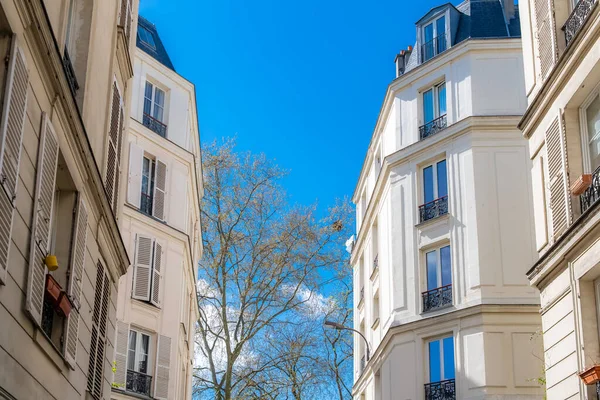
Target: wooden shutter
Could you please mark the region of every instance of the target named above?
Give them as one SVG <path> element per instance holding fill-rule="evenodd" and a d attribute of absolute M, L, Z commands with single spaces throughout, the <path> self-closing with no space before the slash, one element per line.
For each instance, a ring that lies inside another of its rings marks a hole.
<path fill-rule="evenodd" d="M 45 258 L 48 253 L 50 241 L 50 233 L 55 187 L 55 183 L 59 148 L 57 138 L 53 128 L 45 112 L 42 117 L 42 125 L 39 145 L 35 195 L 34 196 L 34 207 L 31 236 L 28 283 L 27 288 L 26 309 L 37 324 L 41 325 L 41 320 L 45 287 L 45 279 L 46 273 Z"/>
<path fill-rule="evenodd" d="M 119 24 L 123 29 L 128 42 L 129 42 L 131 28 L 132 20 L 132 4 L 131 0 L 121 0 L 121 7 L 119 19 Z"/>
<path fill-rule="evenodd" d="M 151 301 L 153 305 L 159 306 L 160 302 L 160 294 L 161 280 L 163 264 L 163 251 L 162 246 L 159 242 L 155 241 L 154 249 L 154 253 L 152 275 L 152 290 Z"/>
<path fill-rule="evenodd" d="M 137 235 L 136 240 L 136 248 L 134 258 L 133 297 L 135 299 L 146 301 L 150 301 L 150 294 L 151 274 L 153 257 L 152 253 L 154 245 L 154 240 L 147 236 L 141 235 Z"/>
<path fill-rule="evenodd" d="M 133 142 L 130 143 L 129 162 L 129 171 L 128 180 L 127 199 L 128 203 L 138 208 L 141 206 L 141 186 L 143 162 L 143 149 Z"/>
<path fill-rule="evenodd" d="M 79 321 L 80 317 L 79 313 L 80 309 L 81 301 L 82 279 L 84 270 L 85 260 L 88 214 L 86 207 L 80 194 L 75 215 L 75 223 L 72 237 L 71 254 L 71 262 L 69 278 L 68 294 L 74 304 L 74 308 L 69 315 L 66 326 L 65 341 L 65 357 L 71 368 L 75 370 L 78 332 Z"/>
<path fill-rule="evenodd" d="M 537 31 L 538 48 L 541 70 L 541 74 L 542 80 L 546 79 L 553 67 L 557 59 L 558 53 L 556 41 L 556 33 L 554 21 L 554 9 L 553 0 L 535 0 L 536 27 Z"/>
<path fill-rule="evenodd" d="M 117 210 L 119 204 L 120 182 L 120 177 L 122 172 L 121 155 L 122 147 L 124 116 L 123 107 L 121 103 L 120 108 L 119 127 L 118 131 L 117 152 L 117 165 L 115 177 L 115 189 L 113 201 L 113 210 Z"/>
<path fill-rule="evenodd" d="M 123 123 L 122 119 L 123 115 L 122 99 L 116 81 L 113 84 L 113 96 L 111 110 L 111 116 L 108 139 L 108 149 L 106 171 L 105 186 L 108 198 L 115 213 L 118 205 L 120 165 L 121 147 Z"/>
<path fill-rule="evenodd" d="M 154 397 L 157 399 L 168 399 L 169 377 L 171 350 L 171 338 L 166 336 L 160 335 L 158 341 L 157 361 L 155 379 L 155 388 Z"/>
<path fill-rule="evenodd" d="M 166 188 L 166 184 L 167 168 L 166 164 L 156 158 L 155 177 L 155 184 L 153 204 L 153 216 L 161 220 L 165 221 L 165 208 Z"/>
<path fill-rule="evenodd" d="M 9 252 L 11 241 L 12 225 L 18 180 L 20 158 L 27 99 L 27 93 L 29 82 L 29 74 L 24 54 L 18 45 L 17 38 L 13 35 L 11 52 L 7 70 L 2 119 L 0 123 L 0 183 L 3 194 L 0 194 L 0 284 L 5 284 L 9 257 Z"/>
<path fill-rule="evenodd" d="M 571 208 L 569 190 L 568 169 L 565 137 L 561 118 L 557 117 L 550 125 L 546 132 L 546 144 L 548 163 L 548 171 L 551 217 L 553 238 L 556 238 L 562 234 L 570 224 L 571 220 Z"/>
<path fill-rule="evenodd" d="M 124 389 L 126 384 L 127 368 L 128 345 L 129 337 L 129 324 L 125 323 L 121 321 L 117 321 L 117 334 L 115 352 L 116 370 L 114 374 L 113 383 L 119 386 L 119 388 Z"/>
<path fill-rule="evenodd" d="M 92 323 L 90 347 L 90 353 L 87 385 L 87 389 L 94 399 L 101 400 L 104 383 L 105 359 L 105 349 L 107 324 L 109 309 L 108 311 L 110 296 L 110 280 L 101 263 L 97 264 L 97 272 L 94 305 L 92 317 Z"/>

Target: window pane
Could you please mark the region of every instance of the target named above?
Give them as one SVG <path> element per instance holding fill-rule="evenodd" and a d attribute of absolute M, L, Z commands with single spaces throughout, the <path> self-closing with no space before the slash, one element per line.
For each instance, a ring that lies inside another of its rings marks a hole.
<path fill-rule="evenodd" d="M 424 41 L 425 43 L 429 42 L 434 39 L 433 38 L 434 33 L 433 30 L 433 24 L 428 24 L 430 25 L 425 26 L 423 32 L 424 30 Z"/>
<path fill-rule="evenodd" d="M 429 381 L 432 383 L 441 381 L 441 360 L 440 345 L 440 341 L 429 342 Z"/>
<path fill-rule="evenodd" d="M 144 108 L 143 112 L 148 115 L 152 114 L 151 113 L 152 101 L 152 96 L 153 86 L 151 83 L 147 82 L 146 81 L 145 92 L 144 104 Z"/>
<path fill-rule="evenodd" d="M 446 106 L 446 84 L 444 83 L 440 85 L 439 85 L 437 89 L 438 93 L 438 117 L 441 116 L 445 115 L 447 113 Z"/>
<path fill-rule="evenodd" d="M 434 251 L 426 253 L 427 282 L 427 291 L 435 289 L 439 287 L 438 283 L 437 274 L 437 251 Z"/>
<path fill-rule="evenodd" d="M 440 249 L 441 270 L 442 280 L 442 286 L 444 286 L 452 284 L 451 258 L 450 246 L 447 246 Z"/>
<path fill-rule="evenodd" d="M 446 50 L 446 37 L 445 39 L 446 28 L 445 17 L 440 17 L 436 22 L 436 33 L 437 37 L 436 44 L 436 53 L 440 53 Z"/>
<path fill-rule="evenodd" d="M 141 41 L 153 48 L 155 48 L 156 47 L 153 35 L 150 31 L 140 26 L 138 29 L 138 33 Z"/>
<path fill-rule="evenodd" d="M 134 331 L 130 331 L 129 334 L 129 345 L 128 356 L 127 369 L 131 370 L 135 370 L 135 363 L 136 341 L 136 332 Z"/>
<path fill-rule="evenodd" d="M 444 366 L 444 376 L 442 380 L 455 379 L 455 373 L 454 352 L 454 348 L 453 337 L 443 338 L 443 344 Z"/>
<path fill-rule="evenodd" d="M 142 334 L 141 337 L 142 341 L 140 345 L 141 346 L 140 350 L 139 365 L 139 372 L 146 373 L 147 373 L 148 369 L 148 365 L 147 364 L 148 360 L 149 340 L 149 336 L 145 335 Z"/>
<path fill-rule="evenodd" d="M 431 165 L 423 170 L 423 176 L 424 198 L 424 203 L 430 202 L 434 200 L 434 190 L 433 173 L 433 169 Z"/>
<path fill-rule="evenodd" d="M 588 134 L 589 140 L 590 158 L 592 170 L 594 170 L 600 166 L 600 96 L 597 96 L 593 102 L 589 106 L 586 110 L 587 124 Z"/>
<path fill-rule="evenodd" d="M 147 194 L 148 194 L 149 190 L 148 191 L 149 187 L 150 165 L 150 160 L 144 156 L 143 161 L 142 183 L 142 193 Z"/>
<path fill-rule="evenodd" d="M 437 180 L 438 198 L 444 197 L 448 195 L 447 181 L 447 177 L 446 160 L 444 160 L 437 163 Z"/>
<path fill-rule="evenodd" d="M 153 117 L 158 120 L 162 122 L 163 120 L 163 116 L 164 102 L 165 96 L 164 91 L 158 88 L 155 89 L 154 110 Z"/>
<path fill-rule="evenodd" d="M 431 122 L 434 118 L 435 112 L 434 107 L 433 90 L 429 90 L 423 93 L 423 108 L 424 122 L 426 123 Z"/>

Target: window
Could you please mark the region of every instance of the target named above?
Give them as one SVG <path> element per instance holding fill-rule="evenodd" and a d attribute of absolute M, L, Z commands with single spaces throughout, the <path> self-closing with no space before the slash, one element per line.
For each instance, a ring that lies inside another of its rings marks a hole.
<path fill-rule="evenodd" d="M 143 125 L 161 136 L 166 138 L 167 132 L 166 133 L 167 125 L 164 123 L 165 119 L 164 109 L 165 105 L 165 92 L 151 83 L 147 81 L 146 82 L 144 98 L 143 121 Z"/>
<path fill-rule="evenodd" d="M 378 292 L 374 295 L 373 299 L 372 316 L 373 314 L 372 321 L 373 319 L 372 325 L 372 329 L 376 329 L 379 324 L 380 314 L 380 307 L 379 292 Z"/>
<path fill-rule="evenodd" d="M 419 139 L 422 140 L 437 133 L 446 128 L 447 122 L 446 87 L 446 83 L 442 82 L 423 92 L 422 96 L 423 110 L 423 117 L 424 125 L 419 127 Z"/>
<path fill-rule="evenodd" d="M 423 204 L 420 208 L 420 222 L 424 222 L 428 220 L 448 213 L 448 208 L 447 202 L 448 194 L 446 159 L 441 161 L 423 168 L 422 174 L 423 180 Z"/>
<path fill-rule="evenodd" d="M 159 220 L 165 221 L 165 208 L 167 180 L 167 165 L 159 159 L 147 153 L 139 146 L 135 143 L 131 141 L 130 146 L 129 169 L 129 176 L 127 185 L 127 202 L 136 207 L 142 212 Z"/>
<path fill-rule="evenodd" d="M 588 147 L 589 164 L 590 172 L 594 171 L 600 167 L 600 95 L 596 92 L 593 96 L 591 101 L 586 104 L 583 113 L 584 120 L 582 125 L 584 125 L 587 132 L 587 136 L 584 140 Z"/>
<path fill-rule="evenodd" d="M 425 253 L 426 290 L 423 294 L 423 311 L 425 312 L 452 304 L 452 280 L 451 257 L 450 246 L 445 246 L 435 250 Z"/>
<path fill-rule="evenodd" d="M 146 28 L 140 25 L 138 28 L 138 35 L 142 43 L 149 47 L 153 49 L 156 49 L 156 45 L 154 40 L 154 36 L 152 32 Z"/>
<path fill-rule="evenodd" d="M 150 336 L 143 333 L 138 332 L 134 330 L 130 330 L 129 335 L 128 357 L 127 368 L 128 370 L 138 372 L 145 374 L 149 374 L 149 360 Z"/>
<path fill-rule="evenodd" d="M 142 182 L 140 206 L 141 211 L 147 214 L 152 215 L 153 198 L 154 194 L 155 174 L 155 160 L 149 158 L 145 156 L 143 159 L 142 174 Z"/>
<path fill-rule="evenodd" d="M 149 236 L 138 234 L 136 237 L 136 244 L 134 257 L 133 282 L 133 289 L 132 298 L 151 303 L 156 306 L 160 306 L 161 284 L 161 277 L 163 273 L 163 248 L 160 242 Z"/>
<path fill-rule="evenodd" d="M 447 45 L 446 40 L 446 20 L 445 16 L 442 16 L 425 25 L 422 30 L 423 43 L 422 48 L 422 61 L 425 62 L 438 54 L 446 50 Z"/>
<path fill-rule="evenodd" d="M 455 379 L 454 345 L 453 337 L 452 336 L 428 342 L 427 348 L 428 350 L 429 377 L 428 378 L 430 384 L 438 383 Z"/>
<path fill-rule="evenodd" d="M 65 41 L 65 46 L 66 50 L 70 53 L 75 53 L 72 51 L 73 41 L 73 22 L 75 11 L 75 0 L 69 0 L 69 4 L 67 18 L 67 23 Z"/>

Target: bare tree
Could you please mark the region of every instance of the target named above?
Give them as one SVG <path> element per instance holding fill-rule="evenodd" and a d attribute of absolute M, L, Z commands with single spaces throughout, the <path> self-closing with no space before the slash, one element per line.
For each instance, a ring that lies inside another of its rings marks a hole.
<path fill-rule="evenodd" d="M 199 303 L 201 316 L 198 326 L 197 339 L 198 359 L 201 364 L 195 371 L 195 392 L 200 397 L 222 400 L 254 398 L 279 399 L 284 391 L 266 382 L 267 377 L 306 360 L 304 356 L 293 357 L 310 348 L 299 340 L 289 352 L 269 357 L 269 345 L 275 335 L 297 326 L 295 317 L 303 313 L 314 313 L 314 307 L 319 308 L 323 298 L 319 293 L 331 278 L 331 272 L 346 268 L 348 259 L 343 244 L 351 229 L 351 210 L 344 202 L 329 209 L 325 216 L 318 218 L 316 207 L 291 206 L 280 183 L 287 173 L 262 155 L 236 154 L 234 141 L 226 141 L 221 144 L 213 143 L 204 147 L 203 160 L 205 195 L 202 206 L 204 256 L 199 268 Z M 289 389 L 289 379 L 284 388 Z"/>

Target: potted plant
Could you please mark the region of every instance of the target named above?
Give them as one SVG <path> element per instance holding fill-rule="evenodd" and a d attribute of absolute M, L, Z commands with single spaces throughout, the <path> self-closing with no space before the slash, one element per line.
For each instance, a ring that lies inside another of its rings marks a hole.
<path fill-rule="evenodd" d="M 595 365 L 587 369 L 579 374 L 580 378 L 583 380 L 586 385 L 591 385 L 596 383 L 600 381 L 600 365 L 596 364 Z"/>
<path fill-rule="evenodd" d="M 66 318 L 68 317 L 73 307 L 72 303 L 67 294 L 63 291 L 62 291 L 59 298 L 58 303 L 55 309 L 57 313 L 65 317 Z"/>
<path fill-rule="evenodd" d="M 59 300 L 62 290 L 60 286 L 56 280 L 50 274 L 46 274 L 46 283 L 45 296 L 46 300 L 50 302 L 54 306 L 58 305 Z"/>

